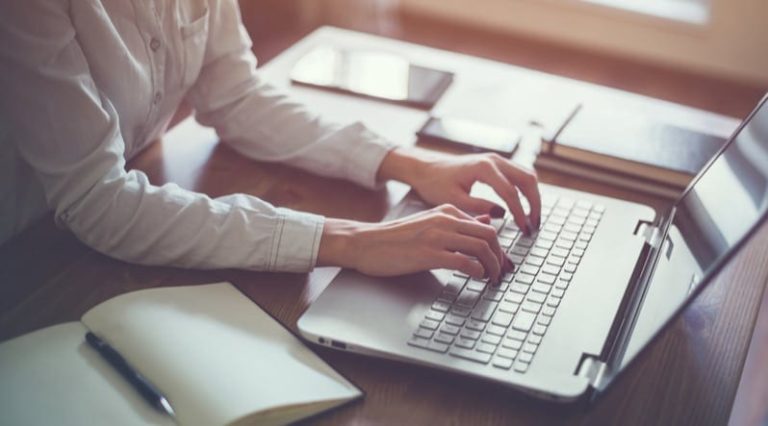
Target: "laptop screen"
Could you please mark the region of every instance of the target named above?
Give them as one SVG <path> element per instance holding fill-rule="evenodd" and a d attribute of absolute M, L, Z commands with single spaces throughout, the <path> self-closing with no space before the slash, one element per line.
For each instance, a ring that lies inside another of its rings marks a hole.
<path fill-rule="evenodd" d="M 662 243 L 657 265 L 646 291 L 633 331 L 621 363 L 622 367 L 632 359 L 686 301 L 701 282 L 703 277 L 728 255 L 731 248 L 745 237 L 765 214 L 768 208 L 768 103 L 765 98 L 752 115 L 733 136 L 725 149 L 697 178 L 675 205 L 674 215 L 666 238 Z"/>

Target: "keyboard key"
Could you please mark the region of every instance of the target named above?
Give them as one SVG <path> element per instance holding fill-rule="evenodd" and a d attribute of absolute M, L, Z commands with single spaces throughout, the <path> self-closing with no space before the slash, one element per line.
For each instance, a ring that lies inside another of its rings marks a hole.
<path fill-rule="evenodd" d="M 578 236 L 576 233 L 571 232 L 567 231 L 563 231 L 560 235 L 560 238 L 570 241 L 576 241 Z"/>
<path fill-rule="evenodd" d="M 542 340 L 542 336 L 540 335 L 534 335 L 532 334 L 528 339 L 529 342 L 536 345 L 540 344 Z"/>
<path fill-rule="evenodd" d="M 530 254 L 532 256 L 534 256 L 544 258 L 546 257 L 549 251 L 549 250 L 544 249 L 539 247 L 535 247 L 531 249 Z"/>
<path fill-rule="evenodd" d="M 510 291 L 516 293 L 523 295 L 527 293 L 529 287 L 526 285 L 519 283 L 513 283 L 510 287 Z"/>
<path fill-rule="evenodd" d="M 445 324 L 440 328 L 440 332 L 442 332 L 448 334 L 455 335 L 459 333 L 460 329 L 460 328 L 454 325 L 446 324 Z"/>
<path fill-rule="evenodd" d="M 544 335 L 547 329 L 546 325 L 537 324 L 532 327 L 531 333 L 541 336 Z"/>
<path fill-rule="evenodd" d="M 482 336 L 481 341 L 495 345 L 498 345 L 502 340 L 501 336 L 490 334 L 486 334 Z"/>
<path fill-rule="evenodd" d="M 528 274 L 534 276 L 538 273 L 540 267 L 528 264 L 523 264 L 525 265 L 520 266 L 519 271 L 520 272 L 524 274 Z"/>
<path fill-rule="evenodd" d="M 439 322 L 443 320 L 445 316 L 444 312 L 440 312 L 431 310 L 427 312 L 426 317 L 426 318 L 434 320 Z"/>
<path fill-rule="evenodd" d="M 523 346 L 522 351 L 524 353 L 528 353 L 533 354 L 537 351 L 538 345 L 528 342 L 526 342 Z"/>
<path fill-rule="evenodd" d="M 476 348 L 477 351 L 492 354 L 496 349 L 496 345 L 491 344 L 487 343 L 479 343 Z"/>
<path fill-rule="evenodd" d="M 562 289 L 555 289 L 552 291 L 552 295 L 555 297 L 562 298 L 564 295 L 565 291 Z"/>
<path fill-rule="evenodd" d="M 522 352 L 518 355 L 518 360 L 521 362 L 531 363 L 529 362 L 532 361 L 533 357 L 533 353 L 531 352 Z"/>
<path fill-rule="evenodd" d="M 605 212 L 606 208 L 604 205 L 600 204 L 596 204 L 593 209 L 593 211 L 601 213 Z"/>
<path fill-rule="evenodd" d="M 584 250 L 587 248 L 588 244 L 587 242 L 583 241 L 577 241 L 573 244 L 576 249 L 580 249 Z"/>
<path fill-rule="evenodd" d="M 457 304 L 465 306 L 470 307 L 474 306 L 480 296 L 480 292 L 472 291 L 465 288 L 459 295 L 456 301 Z"/>
<path fill-rule="evenodd" d="M 509 253 L 514 254 L 521 256 L 526 256 L 528 253 L 528 248 L 516 245 L 514 246 L 513 246 L 509 252 Z"/>
<path fill-rule="evenodd" d="M 489 321 L 495 310 L 497 305 L 497 303 L 485 300 L 483 300 L 477 305 L 473 311 L 471 318 L 485 322 Z"/>
<path fill-rule="evenodd" d="M 566 264 L 564 267 L 564 271 L 568 273 L 575 273 L 577 266 L 573 264 Z"/>
<path fill-rule="evenodd" d="M 457 295 L 457 294 L 449 292 L 443 291 L 438 298 L 440 302 L 450 304 L 448 305 L 452 304 L 455 299 Z"/>
<path fill-rule="evenodd" d="M 444 288 L 444 290 L 457 294 L 460 292 L 466 282 L 466 278 L 462 278 L 454 276 L 449 279 Z"/>
<path fill-rule="evenodd" d="M 546 304 L 551 307 L 555 307 L 555 308 L 559 306 L 560 302 L 561 299 L 555 297 L 551 297 L 547 300 Z"/>
<path fill-rule="evenodd" d="M 531 286 L 531 290 L 535 292 L 541 293 L 545 295 L 549 293 L 552 289 L 552 285 L 546 284 L 542 282 L 536 282 Z"/>
<path fill-rule="evenodd" d="M 551 323 L 551 317 L 542 315 L 540 315 L 537 319 L 537 323 L 547 326 Z"/>
<path fill-rule="evenodd" d="M 548 306 L 544 306 L 541 313 L 546 316 L 552 317 L 554 314 L 556 310 L 554 307 Z"/>
<path fill-rule="evenodd" d="M 470 349 L 474 348 L 476 341 L 477 340 L 469 339 L 461 336 L 457 338 L 455 342 L 455 346 L 463 348 Z"/>
<path fill-rule="evenodd" d="M 549 285 L 554 284 L 554 283 L 556 279 L 556 275 L 541 272 L 538 276 L 537 279 L 538 282 Z"/>
<path fill-rule="evenodd" d="M 445 323 L 457 326 L 462 326 L 465 322 L 466 321 L 463 317 L 452 314 L 448 314 L 445 319 Z"/>
<path fill-rule="evenodd" d="M 560 239 L 556 241 L 555 246 L 557 248 L 568 250 L 571 250 L 574 246 L 575 242 L 571 240 L 561 239 Z"/>
<path fill-rule="evenodd" d="M 436 330 L 438 327 L 440 323 L 437 321 L 429 319 L 424 319 L 420 324 L 421 327 L 432 330 Z"/>
<path fill-rule="evenodd" d="M 545 231 L 539 231 L 539 234 L 538 239 L 543 240 L 554 241 L 557 239 L 557 235 L 553 232 Z M 533 248 L 534 251 L 537 248 Z"/>
<path fill-rule="evenodd" d="M 514 240 L 514 236 L 511 238 L 507 236 L 501 235 L 499 235 L 497 239 L 498 239 L 499 245 L 503 248 L 508 248 L 513 244 Z"/>
<path fill-rule="evenodd" d="M 570 281 L 574 275 L 571 273 L 563 272 L 565 273 L 561 273 L 559 277 L 559 280 L 566 281 Z"/>
<path fill-rule="evenodd" d="M 558 280 L 554 285 L 556 289 L 563 290 L 563 291 L 567 288 L 568 284 L 568 281 Z"/>
<path fill-rule="evenodd" d="M 502 347 L 496 352 L 497 356 L 513 359 L 517 356 L 518 352 L 517 350 Z"/>
<path fill-rule="evenodd" d="M 470 279 L 466 285 L 466 289 L 474 291 L 481 292 L 485 289 L 486 285 L 486 283 L 482 281 L 479 281 L 474 279 Z"/>
<path fill-rule="evenodd" d="M 479 339 L 481 335 L 480 331 L 468 329 L 464 329 L 461 333 L 461 337 L 463 337 L 467 339 L 475 340 Z"/>
<path fill-rule="evenodd" d="M 536 315 L 532 313 L 524 311 L 520 311 L 515 317 L 512 326 L 513 329 L 526 332 L 530 330 L 533 324 Z"/>
<path fill-rule="evenodd" d="M 504 339 L 502 343 L 502 347 L 509 348 L 509 349 L 518 350 L 522 348 L 523 342 L 519 340 L 508 339 Z"/>
<path fill-rule="evenodd" d="M 492 334 L 502 336 L 507 332 L 506 328 L 496 325 L 490 324 L 487 328 L 486 332 Z"/>
<path fill-rule="evenodd" d="M 544 263 L 544 258 L 540 257 L 533 256 L 529 256 L 526 260 L 525 263 L 536 267 L 541 267 Z"/>
<path fill-rule="evenodd" d="M 427 348 L 429 344 L 430 340 L 426 338 L 419 337 L 413 336 L 415 337 L 410 338 L 407 343 L 412 346 L 423 348 Z"/>
<path fill-rule="evenodd" d="M 504 291 L 491 290 L 486 292 L 483 296 L 483 298 L 487 300 L 496 302 L 500 301 L 505 293 L 504 292 Z"/>
<path fill-rule="evenodd" d="M 534 302 L 533 302 L 529 299 L 525 300 L 522 305 L 521 303 L 521 312 L 517 314 L 520 315 L 520 313 L 526 312 L 535 314 L 539 312 L 542 306 L 541 304 Z"/>
<path fill-rule="evenodd" d="M 529 367 L 529 363 L 527 362 L 519 361 L 515 363 L 514 367 L 514 371 L 518 372 L 519 373 L 526 373 Z"/>
<path fill-rule="evenodd" d="M 453 347 L 449 353 L 453 356 L 472 361 L 487 364 L 493 356 L 489 353 L 476 352 L 475 350 L 470 350 L 468 349 Z"/>
<path fill-rule="evenodd" d="M 450 308 L 450 304 L 438 301 L 437 301 L 432 304 L 432 310 L 442 312 L 447 312 Z"/>
<path fill-rule="evenodd" d="M 516 276 L 514 283 L 511 285 L 515 285 L 515 283 L 527 285 L 532 284 L 535 278 L 535 275 L 525 274 L 526 273 L 521 273 Z M 527 292 L 527 288 L 526 286 L 526 290 Z"/>
<path fill-rule="evenodd" d="M 466 274 L 460 271 L 454 271 L 453 274 L 454 277 L 465 280 L 469 278 L 469 275 Z"/>
<path fill-rule="evenodd" d="M 583 257 L 585 250 L 581 249 L 573 249 L 571 253 L 572 256 L 581 257 Z"/>
<path fill-rule="evenodd" d="M 550 251 L 550 255 L 566 258 L 569 254 L 568 250 L 563 249 L 561 248 L 555 247 Z"/>
<path fill-rule="evenodd" d="M 444 333 L 439 332 L 435 338 L 434 340 L 441 343 L 450 344 L 454 341 L 455 337 L 452 335 Z"/>
<path fill-rule="evenodd" d="M 426 348 L 426 349 L 431 350 L 437 352 L 446 353 L 450 345 L 448 344 L 433 340 L 431 341 L 430 341 Z"/>
<path fill-rule="evenodd" d="M 481 331 L 485 328 L 486 323 L 473 319 L 469 319 L 466 324 L 465 328 L 470 330 Z"/>
<path fill-rule="evenodd" d="M 519 331 L 517 330 L 511 329 L 507 335 L 506 338 L 520 341 L 524 341 L 527 335 L 527 333 L 523 331 Z"/>
<path fill-rule="evenodd" d="M 432 336 L 434 332 L 431 330 L 424 328 L 419 327 L 414 334 L 415 336 L 423 338 L 430 339 Z"/>
<path fill-rule="evenodd" d="M 547 264 L 542 266 L 541 272 L 553 275 L 557 276 L 560 271 L 560 267 L 551 264 Z"/>
<path fill-rule="evenodd" d="M 534 303 L 538 305 L 539 305 L 545 302 L 547 298 L 546 294 L 544 294 L 537 292 L 531 291 L 526 297 L 526 302 L 530 303 Z M 538 312 L 538 309 L 536 309 L 536 312 Z M 525 306 L 525 301 L 523 305 Z"/>
<path fill-rule="evenodd" d="M 451 314 L 458 316 L 467 317 L 471 314 L 471 309 L 463 307 L 457 306 L 453 306 L 451 310 Z"/>
<path fill-rule="evenodd" d="M 563 267 L 565 264 L 565 259 L 561 257 L 555 256 L 551 256 L 546 259 L 546 263 L 549 264 L 559 267 Z"/>
<path fill-rule="evenodd" d="M 536 248 L 540 248 L 546 250 L 548 250 L 552 248 L 554 244 L 553 241 L 549 240 L 537 239 L 535 246 Z"/>
<path fill-rule="evenodd" d="M 512 366 L 514 361 L 511 359 L 497 356 L 493 361 L 492 365 L 495 367 L 504 369 L 509 370 Z"/>
<path fill-rule="evenodd" d="M 493 317 L 492 323 L 506 328 L 507 327 L 511 324 L 513 317 L 511 314 L 502 312 L 497 312 Z"/>
<path fill-rule="evenodd" d="M 509 254 L 509 257 L 513 264 L 518 265 L 522 264 L 525 258 L 525 256 L 522 256 L 513 254 Z"/>

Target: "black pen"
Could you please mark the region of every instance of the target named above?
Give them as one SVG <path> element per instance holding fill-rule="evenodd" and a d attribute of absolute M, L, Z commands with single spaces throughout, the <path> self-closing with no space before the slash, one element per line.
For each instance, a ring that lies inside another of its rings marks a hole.
<path fill-rule="evenodd" d="M 113 348 L 101 339 L 91 332 L 87 332 L 85 338 L 88 344 L 92 347 L 134 387 L 149 404 L 159 411 L 174 417 L 176 416 L 169 402 L 155 386 L 130 366 L 124 358 Z"/>

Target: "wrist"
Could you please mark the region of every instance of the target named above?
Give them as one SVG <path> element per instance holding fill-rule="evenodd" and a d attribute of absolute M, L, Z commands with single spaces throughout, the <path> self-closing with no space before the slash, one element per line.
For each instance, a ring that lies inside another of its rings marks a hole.
<path fill-rule="evenodd" d="M 425 173 L 431 161 L 438 154 L 415 148 L 395 148 L 388 153 L 384 158 L 379 168 L 377 175 L 378 181 L 396 180 L 413 186 Z"/>
<path fill-rule="evenodd" d="M 323 228 L 317 259 L 317 266 L 338 266 L 348 268 L 354 268 L 357 252 L 355 245 L 356 237 L 360 231 L 362 224 L 354 221 L 341 219 L 326 218 Z"/>

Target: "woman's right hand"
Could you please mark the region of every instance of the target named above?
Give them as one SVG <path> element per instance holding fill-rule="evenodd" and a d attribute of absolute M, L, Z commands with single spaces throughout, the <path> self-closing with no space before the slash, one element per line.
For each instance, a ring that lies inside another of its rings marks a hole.
<path fill-rule="evenodd" d="M 514 267 L 498 243 L 495 228 L 490 225 L 490 216 L 473 217 L 448 204 L 389 222 L 377 223 L 365 223 L 330 218 L 325 221 L 317 262 L 318 266 L 341 266 L 374 276 L 392 276 L 439 268 L 457 270 L 478 279 L 489 278 L 493 282 L 498 282 L 505 273 L 511 271 Z"/>

